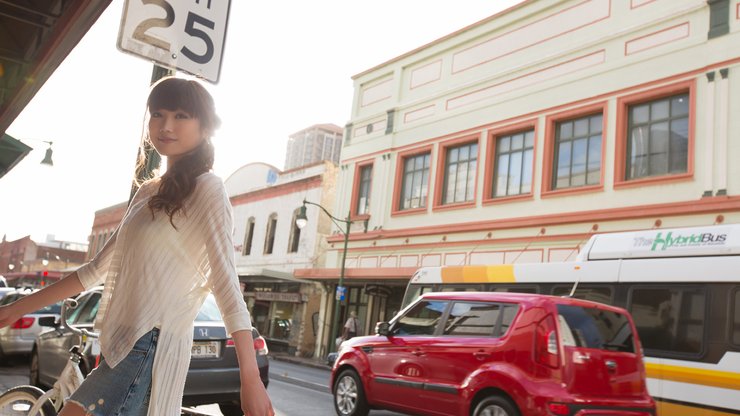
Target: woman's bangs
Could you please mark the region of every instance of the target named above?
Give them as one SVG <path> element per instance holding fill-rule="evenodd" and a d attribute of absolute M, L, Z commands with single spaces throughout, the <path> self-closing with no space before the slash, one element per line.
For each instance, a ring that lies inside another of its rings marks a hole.
<path fill-rule="evenodd" d="M 197 118 L 200 118 L 202 112 L 197 104 L 199 101 L 196 93 L 186 80 L 184 83 L 178 82 L 162 82 L 153 89 L 148 100 L 148 106 L 150 110 L 163 109 L 170 111 L 174 111 L 180 109 Z"/>

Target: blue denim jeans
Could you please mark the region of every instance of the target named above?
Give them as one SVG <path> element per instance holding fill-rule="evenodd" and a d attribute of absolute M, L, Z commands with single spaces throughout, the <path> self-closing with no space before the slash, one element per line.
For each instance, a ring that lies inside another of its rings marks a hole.
<path fill-rule="evenodd" d="M 152 369 L 159 332 L 159 328 L 154 328 L 139 339 L 126 357 L 115 368 L 111 369 L 103 358 L 97 368 L 90 373 L 78 390 L 74 392 L 68 401 L 76 403 L 85 409 L 89 415 L 102 416 L 147 416 L 152 380 Z"/>

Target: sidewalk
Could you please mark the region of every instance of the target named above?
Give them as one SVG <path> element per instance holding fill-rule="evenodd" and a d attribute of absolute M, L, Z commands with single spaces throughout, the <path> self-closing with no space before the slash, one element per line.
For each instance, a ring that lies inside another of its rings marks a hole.
<path fill-rule="evenodd" d="M 275 353 L 271 352 L 269 355 L 270 358 L 275 360 L 288 362 L 318 369 L 329 371 L 331 371 L 331 367 L 327 364 L 325 360 L 316 359 L 312 358 L 298 357 L 290 355 L 286 353 Z"/>

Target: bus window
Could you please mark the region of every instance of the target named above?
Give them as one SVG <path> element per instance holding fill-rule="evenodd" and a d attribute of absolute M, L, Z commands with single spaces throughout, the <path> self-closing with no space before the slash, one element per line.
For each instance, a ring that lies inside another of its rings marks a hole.
<path fill-rule="evenodd" d="M 703 330 L 705 326 L 706 310 L 706 297 L 704 292 L 697 288 L 677 288 L 633 288 L 629 308 L 637 327 L 640 338 L 645 349 L 659 350 L 671 353 L 688 354 L 698 354 L 702 352 L 703 346 Z"/>
<path fill-rule="evenodd" d="M 599 286 L 579 285 L 575 291 L 574 298 L 581 299 L 608 304 L 613 304 L 612 288 L 607 286 Z M 557 296 L 569 296 L 572 289 L 572 285 L 566 286 L 555 286 L 552 291 L 552 295 Z"/>
<path fill-rule="evenodd" d="M 733 330 L 732 335 L 732 343 L 736 345 L 740 345 L 740 288 L 734 290 L 734 303 L 733 312 L 734 310 L 732 325 Z"/>
<path fill-rule="evenodd" d="M 445 285 L 440 285 L 439 290 L 441 292 L 451 292 L 455 291 L 462 292 L 470 292 L 468 291 L 480 292 L 482 288 L 478 285 L 465 285 L 461 286 Z"/>
<path fill-rule="evenodd" d="M 501 292 L 526 293 L 530 293 L 534 294 L 539 293 L 538 287 L 532 286 L 523 285 L 509 286 L 505 286 L 497 284 L 491 284 L 486 287 L 484 291 Z"/>

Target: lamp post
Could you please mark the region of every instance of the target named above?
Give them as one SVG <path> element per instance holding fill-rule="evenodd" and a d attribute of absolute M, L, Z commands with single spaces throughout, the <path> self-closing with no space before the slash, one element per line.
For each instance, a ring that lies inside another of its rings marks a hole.
<path fill-rule="evenodd" d="M 354 221 L 351 220 L 350 212 L 345 219 L 336 218 L 323 207 L 319 204 L 308 201 L 304 199 L 298 215 L 296 218 L 296 225 L 299 229 L 303 229 L 307 224 L 306 205 L 313 205 L 321 209 L 337 226 L 344 235 L 344 239 L 339 280 L 335 295 L 334 316 L 332 321 L 331 334 L 329 341 L 329 352 L 334 351 L 336 347 L 334 341 L 337 337 L 339 321 L 339 310 L 341 302 L 340 290 L 345 290 L 344 283 L 345 268 L 350 229 L 351 225 Z M 364 232 L 367 232 L 368 219 L 364 219 Z"/>

